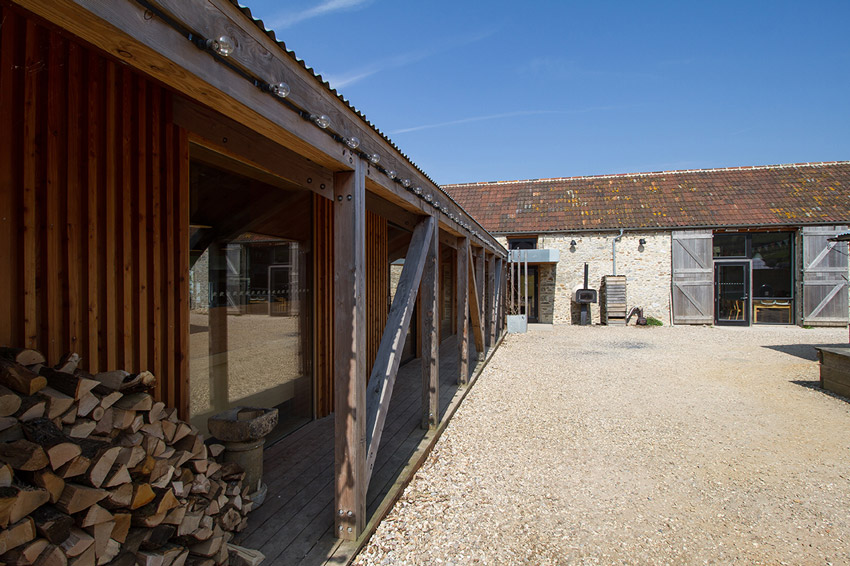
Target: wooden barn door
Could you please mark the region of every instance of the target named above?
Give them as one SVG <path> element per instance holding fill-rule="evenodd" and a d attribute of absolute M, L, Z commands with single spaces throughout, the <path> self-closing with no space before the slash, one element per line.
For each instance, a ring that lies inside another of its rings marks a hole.
<path fill-rule="evenodd" d="M 677 324 L 713 324 L 713 301 L 712 230 L 707 230 L 672 231 L 672 278 L 673 322 Z"/>
<path fill-rule="evenodd" d="M 848 228 L 845 226 L 803 227 L 803 321 L 806 325 L 829 326 L 847 325 L 848 321 L 848 258 L 847 244 L 842 242 L 831 242 L 827 240 Z"/>

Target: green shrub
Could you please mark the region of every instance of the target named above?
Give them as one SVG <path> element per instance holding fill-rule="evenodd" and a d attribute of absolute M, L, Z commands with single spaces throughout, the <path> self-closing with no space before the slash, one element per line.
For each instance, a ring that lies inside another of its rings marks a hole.
<path fill-rule="evenodd" d="M 647 316 L 646 318 L 648 327 L 649 326 L 663 326 L 663 322 L 651 316 Z"/>

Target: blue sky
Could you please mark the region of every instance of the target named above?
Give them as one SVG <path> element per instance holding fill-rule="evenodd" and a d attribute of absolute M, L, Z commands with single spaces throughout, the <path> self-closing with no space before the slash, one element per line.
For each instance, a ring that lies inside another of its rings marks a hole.
<path fill-rule="evenodd" d="M 386 0 L 241 0 L 300 57 L 328 80 L 438 184 L 850 159 L 850 1 L 767 2 L 740 0 L 733 2 L 556 1 Z"/>

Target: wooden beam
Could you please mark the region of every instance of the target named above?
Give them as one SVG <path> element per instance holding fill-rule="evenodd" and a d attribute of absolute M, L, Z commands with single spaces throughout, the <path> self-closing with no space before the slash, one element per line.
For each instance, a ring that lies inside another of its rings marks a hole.
<path fill-rule="evenodd" d="M 474 260 L 476 288 L 478 293 L 479 301 L 480 318 L 482 322 L 482 328 L 483 328 L 485 317 L 485 306 L 486 302 L 485 297 L 485 285 L 486 281 L 485 276 L 485 266 L 484 249 L 478 249 L 473 256 Z"/>
<path fill-rule="evenodd" d="M 377 194 L 367 190 L 366 199 L 366 206 L 367 210 L 381 216 L 387 220 L 411 232 L 416 227 L 422 216 L 421 215 L 410 211 L 396 203 L 383 198 Z"/>
<path fill-rule="evenodd" d="M 366 469 L 368 485 L 377 455 L 383 427 L 387 414 L 407 332 L 412 316 L 423 270 L 426 262 L 433 232 L 436 227 L 434 217 L 424 217 L 415 229 L 382 337 L 368 385 L 366 394 L 367 458 Z"/>
<path fill-rule="evenodd" d="M 487 344 L 489 348 L 496 343 L 496 327 L 498 306 L 497 305 L 497 295 L 496 282 L 497 278 L 496 269 L 497 264 L 495 255 L 490 255 L 487 259 L 487 289 L 486 294 L 487 298 L 486 313 L 487 335 Z"/>
<path fill-rule="evenodd" d="M 483 360 L 485 354 L 484 350 L 483 325 L 480 306 L 483 296 L 479 294 L 479 278 L 476 272 L 472 255 L 469 253 L 468 270 L 468 277 L 469 281 L 468 290 L 468 294 L 470 301 L 469 308 L 472 321 L 472 327 L 475 344 L 479 360 Z"/>
<path fill-rule="evenodd" d="M 192 133 L 191 141 L 227 157 L 234 158 L 286 181 L 295 187 L 312 191 L 329 198 L 332 193 L 332 172 L 287 148 L 259 134 L 247 127 L 219 113 L 188 101 L 182 97 L 176 96 L 173 103 L 173 122 Z"/>
<path fill-rule="evenodd" d="M 439 392 L 439 327 L 440 323 L 439 296 L 439 231 L 434 221 L 435 229 L 432 234 L 429 242 L 424 270 L 420 284 L 421 357 L 422 369 L 422 428 L 436 428 L 440 421 Z"/>
<path fill-rule="evenodd" d="M 440 243 L 454 249 L 458 249 L 458 239 L 457 237 L 442 230 L 439 230 L 439 239 Z"/>
<path fill-rule="evenodd" d="M 366 520 L 366 394 L 365 243 L 365 191 L 364 164 L 358 158 L 353 171 L 334 174 L 334 323 L 334 342 L 335 456 L 335 533 L 340 539 L 356 540 L 363 530 Z"/>
<path fill-rule="evenodd" d="M 457 332 L 457 341 L 459 360 L 459 372 L 458 383 L 465 386 L 468 382 L 469 374 L 469 293 L 468 286 L 470 245 L 468 238 L 459 238 L 457 251 L 456 272 L 457 322 L 456 326 Z"/>

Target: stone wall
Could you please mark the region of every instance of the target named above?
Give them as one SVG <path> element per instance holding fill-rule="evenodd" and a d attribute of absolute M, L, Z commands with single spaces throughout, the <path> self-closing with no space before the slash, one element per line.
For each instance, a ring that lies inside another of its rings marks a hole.
<path fill-rule="evenodd" d="M 540 322 L 559 324 L 578 324 L 581 310 L 572 301 L 575 290 L 583 287 L 584 263 L 589 263 L 589 287 L 600 290 L 603 275 L 613 275 L 612 254 L 612 243 L 617 232 L 602 233 L 571 233 L 539 235 L 537 248 L 542 249 L 555 249 L 561 251 L 559 264 L 540 264 L 539 303 Z M 636 306 L 643 307 L 644 315 L 654 317 L 662 321 L 665 325 L 670 324 L 671 236 L 670 231 L 646 231 L 642 232 L 626 232 L 617 244 L 617 274 L 627 276 L 627 303 L 629 308 Z M 591 305 L 591 319 L 594 324 L 600 323 L 600 304 Z M 499 237 L 500 242 L 507 247 L 507 238 Z M 647 241 L 643 247 L 638 243 L 642 237 Z M 574 248 L 569 245 L 572 240 L 577 241 Z"/>

